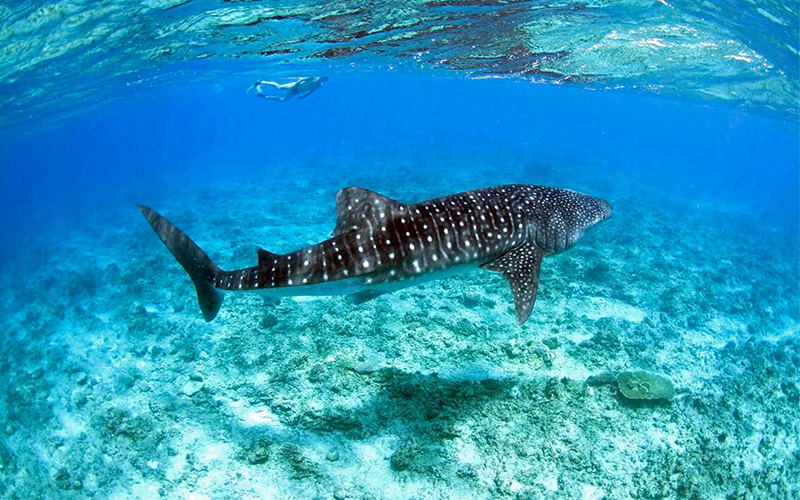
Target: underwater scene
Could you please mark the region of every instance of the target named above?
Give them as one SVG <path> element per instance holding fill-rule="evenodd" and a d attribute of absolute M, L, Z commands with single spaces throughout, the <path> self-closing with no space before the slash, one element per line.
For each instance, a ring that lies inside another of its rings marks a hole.
<path fill-rule="evenodd" d="M 0 499 L 265 499 L 406 500 L 800 499 L 800 1 L 573 0 L 247 1 L 225 0 L 9 0 L 0 5 L 0 440 Z"/>

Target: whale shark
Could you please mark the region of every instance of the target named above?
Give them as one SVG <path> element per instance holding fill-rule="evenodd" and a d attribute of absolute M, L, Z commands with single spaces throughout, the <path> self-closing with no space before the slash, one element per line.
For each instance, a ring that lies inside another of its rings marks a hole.
<path fill-rule="evenodd" d="M 518 325 L 523 324 L 531 315 L 539 285 L 539 272 L 543 257 L 560 253 L 574 246 L 587 230 L 612 215 L 609 202 L 568 189 L 516 184 L 474 190 L 416 203 L 404 203 L 361 187 L 346 187 L 336 195 L 336 222 L 332 237 L 315 245 L 282 255 L 259 249 L 257 266 L 230 271 L 221 270 L 195 242 L 169 221 L 150 208 L 140 205 L 140 210 L 158 236 L 188 274 L 195 286 L 202 315 L 206 321 L 211 321 L 218 315 L 225 292 L 244 291 L 256 292 L 270 298 L 316 295 L 347 295 L 357 304 L 390 292 L 430 280 L 478 269 L 500 272 L 510 285 Z"/>

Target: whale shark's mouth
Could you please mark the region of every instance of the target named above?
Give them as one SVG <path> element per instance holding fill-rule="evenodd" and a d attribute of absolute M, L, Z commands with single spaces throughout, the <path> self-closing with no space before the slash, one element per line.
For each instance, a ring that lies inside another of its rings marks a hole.
<path fill-rule="evenodd" d="M 598 222 L 606 220 L 612 217 L 612 209 L 611 204 L 604 200 L 598 199 L 598 203 L 600 206 L 600 218 Z"/>

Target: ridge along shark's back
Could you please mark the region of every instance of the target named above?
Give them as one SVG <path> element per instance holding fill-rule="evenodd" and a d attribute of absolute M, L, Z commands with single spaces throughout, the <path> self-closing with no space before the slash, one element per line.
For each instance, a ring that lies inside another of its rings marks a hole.
<path fill-rule="evenodd" d="M 258 266 L 229 272 L 220 270 L 197 245 L 176 227 L 151 209 L 139 206 L 149 223 L 193 280 L 204 317 L 208 321 L 214 319 L 222 302 L 222 291 L 255 291 L 268 296 L 301 295 L 349 295 L 358 303 L 422 281 L 449 275 L 468 267 L 478 267 L 502 273 L 508 281 L 514 297 L 517 323 L 522 324 L 529 317 L 536 299 L 542 257 L 568 250 L 580 239 L 588 228 L 611 216 L 611 207 L 607 202 L 567 189 L 525 185 L 508 185 L 466 192 L 413 204 L 406 204 L 366 189 L 354 187 L 342 189 L 336 199 L 337 221 L 332 238 L 313 246 L 283 255 L 258 250 Z"/>

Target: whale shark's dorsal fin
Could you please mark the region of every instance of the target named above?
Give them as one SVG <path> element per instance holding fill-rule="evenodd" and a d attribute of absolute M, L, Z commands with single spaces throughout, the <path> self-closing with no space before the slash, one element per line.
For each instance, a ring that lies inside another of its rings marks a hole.
<path fill-rule="evenodd" d="M 539 280 L 539 273 L 544 251 L 532 243 L 523 243 L 494 260 L 482 265 L 481 268 L 499 272 L 504 275 L 511 288 L 515 304 L 516 318 L 518 324 L 523 324 L 531 314 L 537 295 Z"/>
<path fill-rule="evenodd" d="M 391 198 L 372 191 L 357 187 L 348 187 L 340 190 L 337 195 L 336 200 L 337 222 L 333 233 L 333 237 L 364 227 L 365 220 L 374 224 L 387 219 L 406 209 L 403 204 Z"/>

